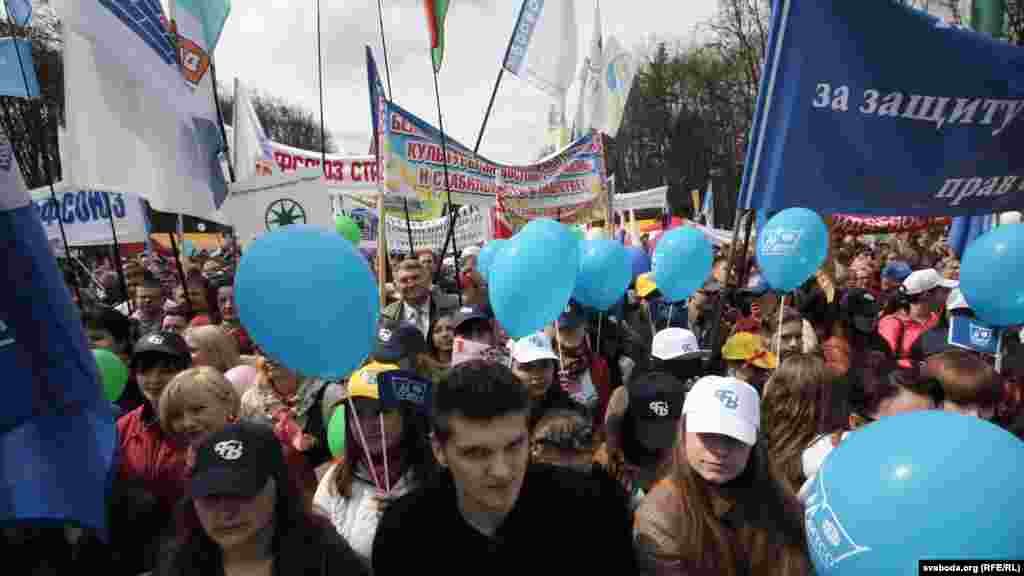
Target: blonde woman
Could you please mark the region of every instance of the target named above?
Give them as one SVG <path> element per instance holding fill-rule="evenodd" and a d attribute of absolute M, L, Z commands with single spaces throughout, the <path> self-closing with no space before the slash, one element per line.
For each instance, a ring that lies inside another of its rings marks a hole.
<path fill-rule="evenodd" d="M 210 366 L 224 373 L 241 363 L 237 341 L 218 326 L 207 325 L 190 328 L 186 331 L 184 336 L 192 357 L 192 365 L 196 367 L 203 366 Z"/>
<path fill-rule="evenodd" d="M 167 385 L 161 397 L 159 418 L 161 427 L 188 445 L 187 461 L 190 472 L 194 465 L 196 450 L 212 435 L 219 432 L 227 426 L 240 420 L 241 403 L 239 395 L 232 384 L 217 369 L 207 366 L 187 370 L 179 374 Z M 286 444 L 283 448 L 290 479 L 300 493 L 304 495 L 306 505 L 311 506 L 312 495 L 316 488 L 316 477 L 306 465 L 304 457 Z"/>

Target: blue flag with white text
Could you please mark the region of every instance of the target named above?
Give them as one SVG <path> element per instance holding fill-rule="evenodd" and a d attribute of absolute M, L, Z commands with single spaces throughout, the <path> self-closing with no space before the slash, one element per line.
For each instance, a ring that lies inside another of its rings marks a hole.
<path fill-rule="evenodd" d="M 112 405 L 103 398 L 96 362 L 38 216 L 21 177 L 10 143 L 0 136 L 0 262 L 4 263 L 6 278 L 0 285 L 0 366 L 4 395 L 0 408 L 0 525 L 22 521 L 50 521 L 69 522 L 97 529 L 103 536 L 106 528 L 106 502 L 115 452 L 116 434 Z"/>
<path fill-rule="evenodd" d="M 830 213 L 921 216 L 986 214 L 1024 207 L 1024 54 L 1024 50 L 965 29 L 891 1 L 775 0 L 766 60 L 747 155 L 739 205 L 764 213 L 799 206 Z"/>

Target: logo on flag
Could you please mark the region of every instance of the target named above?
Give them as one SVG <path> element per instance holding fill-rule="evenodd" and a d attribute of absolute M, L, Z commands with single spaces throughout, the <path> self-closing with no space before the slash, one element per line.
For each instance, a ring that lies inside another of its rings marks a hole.
<path fill-rule="evenodd" d="M 200 46 L 193 41 L 189 39 L 179 35 L 178 40 L 183 76 L 192 88 L 197 87 L 202 80 L 209 69 L 210 65 L 210 58 L 207 52 Z"/>
<path fill-rule="evenodd" d="M 970 336 L 972 344 L 981 347 L 988 347 L 992 342 L 994 330 L 992 328 L 972 323 L 970 326 Z"/>

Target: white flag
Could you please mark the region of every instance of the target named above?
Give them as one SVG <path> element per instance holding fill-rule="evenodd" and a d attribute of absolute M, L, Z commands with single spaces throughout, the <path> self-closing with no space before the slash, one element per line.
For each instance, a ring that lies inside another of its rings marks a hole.
<path fill-rule="evenodd" d="M 608 98 L 605 59 L 601 26 L 600 7 L 599 2 L 595 7 L 594 29 L 589 53 L 580 72 L 580 97 L 577 103 L 577 114 L 574 124 L 574 139 L 592 130 L 604 131 L 607 127 L 608 108 L 607 103 Z"/>
<path fill-rule="evenodd" d="M 629 95 L 637 69 L 636 60 L 633 55 L 622 47 L 614 36 L 610 36 L 606 43 L 604 54 L 606 72 L 603 76 L 603 81 L 607 82 L 607 115 L 605 130 L 608 135 L 614 137 L 622 123 Z"/>
<path fill-rule="evenodd" d="M 524 0 L 520 12 L 515 30 L 511 39 L 504 65 L 505 69 L 560 101 L 568 90 L 573 81 L 577 57 L 577 27 L 575 15 L 575 2 L 571 0 Z"/>
<path fill-rule="evenodd" d="M 234 167 L 237 181 L 242 182 L 254 177 L 277 174 L 279 170 L 274 160 L 272 145 L 264 130 L 253 105 L 247 88 L 236 77 L 234 88 L 234 103 L 232 124 L 233 134 L 233 147 Z"/>
<path fill-rule="evenodd" d="M 67 118 L 67 163 L 64 167 L 65 181 L 81 188 L 120 189 L 139 193 L 157 210 L 182 213 L 205 218 L 213 213 L 226 196 L 227 188 L 217 154 L 224 148 L 210 90 L 202 86 L 209 81 L 205 72 L 202 33 L 189 43 L 182 42 L 181 54 L 186 73 L 184 78 L 159 3 L 128 0 L 55 0 L 54 4 L 63 21 L 65 42 L 64 64 Z M 183 22 L 186 34 L 193 34 L 187 22 Z"/>

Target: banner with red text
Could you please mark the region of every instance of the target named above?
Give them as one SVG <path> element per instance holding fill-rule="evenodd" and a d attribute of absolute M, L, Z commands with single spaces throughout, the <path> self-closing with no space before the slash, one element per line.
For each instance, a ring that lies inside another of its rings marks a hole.
<path fill-rule="evenodd" d="M 606 196 L 602 139 L 595 132 L 585 136 L 558 152 L 533 164 L 523 165 L 508 165 L 496 163 L 473 153 L 470 149 L 451 139 L 447 139 L 447 163 L 444 156 L 440 131 L 394 103 L 388 103 L 384 131 L 382 160 L 386 195 L 418 200 L 446 200 L 445 169 L 446 163 L 452 203 L 490 208 L 497 206 L 507 218 L 526 220 L 541 217 L 557 218 L 564 222 L 589 219 L 592 207 Z"/>

